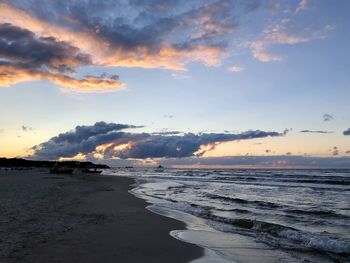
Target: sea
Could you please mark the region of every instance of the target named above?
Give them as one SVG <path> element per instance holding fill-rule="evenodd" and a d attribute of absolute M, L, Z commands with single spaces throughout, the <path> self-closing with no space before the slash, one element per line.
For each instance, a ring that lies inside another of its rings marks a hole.
<path fill-rule="evenodd" d="M 175 238 L 204 247 L 204 256 L 192 263 L 219 262 L 269 263 L 276 262 L 350 262 L 350 170 L 246 170 L 172 169 L 167 169 L 159 171 L 152 169 L 112 169 L 104 173 L 119 176 L 133 177 L 136 181 L 130 193 L 149 202 L 147 208 L 155 213 L 182 221 L 187 225 L 185 230 L 174 230 L 170 234 Z"/>

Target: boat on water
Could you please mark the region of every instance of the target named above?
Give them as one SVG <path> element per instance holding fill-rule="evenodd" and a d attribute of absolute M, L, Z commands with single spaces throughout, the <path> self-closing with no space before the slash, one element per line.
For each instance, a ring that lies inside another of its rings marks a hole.
<path fill-rule="evenodd" d="M 161 165 L 159 165 L 155 170 L 155 172 L 163 172 L 164 171 L 164 167 Z"/>

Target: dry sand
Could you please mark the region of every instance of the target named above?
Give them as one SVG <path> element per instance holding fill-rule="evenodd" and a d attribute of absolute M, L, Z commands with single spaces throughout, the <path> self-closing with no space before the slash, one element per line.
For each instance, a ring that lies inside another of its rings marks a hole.
<path fill-rule="evenodd" d="M 169 231 L 176 229 L 184 229 L 184 223 L 154 214 L 145 209 L 146 202 L 135 197 L 128 192 L 133 181 L 128 178 L 101 176 L 82 177 L 77 175 L 69 176 L 52 176 L 45 170 L 31 170 L 29 171 L 0 171 L 0 262 L 123 262 L 186 262 L 199 257 L 203 254 L 203 250 L 197 246 L 176 240 L 169 235 Z"/>

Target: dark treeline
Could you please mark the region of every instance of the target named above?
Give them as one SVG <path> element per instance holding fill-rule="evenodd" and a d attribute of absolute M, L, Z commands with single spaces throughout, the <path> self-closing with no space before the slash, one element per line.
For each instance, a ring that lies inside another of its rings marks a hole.
<path fill-rule="evenodd" d="M 91 162 L 69 161 L 59 161 L 61 162 L 53 161 L 39 161 L 29 160 L 14 158 L 0 158 L 0 167 L 30 167 L 51 168 L 54 164 L 59 164 L 59 166 L 73 168 L 109 168 L 109 166 L 102 164 L 95 164 Z"/>

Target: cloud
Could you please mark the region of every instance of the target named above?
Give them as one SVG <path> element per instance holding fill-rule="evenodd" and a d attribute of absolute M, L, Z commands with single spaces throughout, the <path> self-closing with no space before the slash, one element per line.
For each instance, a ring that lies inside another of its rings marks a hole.
<path fill-rule="evenodd" d="M 230 52 L 236 43 L 234 35 L 242 17 L 260 9 L 262 3 L 256 0 L 244 1 L 221 0 L 201 1 L 167 1 L 153 0 L 149 1 L 129 0 L 115 2 L 111 0 L 98 1 L 92 0 L 77 0 L 67 2 L 63 5 L 58 5 L 56 0 L 37 0 L 34 5 L 32 0 L 5 0 L 0 2 L 0 24 L 17 30 L 17 34 L 7 34 L 7 39 L 0 48 L 0 86 L 9 86 L 22 81 L 46 79 L 62 87 L 64 91 L 85 92 L 112 92 L 126 85 L 114 76 L 84 76 L 76 77 L 80 68 L 85 66 L 106 67 L 133 67 L 166 69 L 185 72 L 189 63 L 197 62 L 210 67 L 219 67 L 224 59 L 231 55 Z M 291 45 L 325 37 L 331 26 L 319 31 L 307 32 L 302 36 L 287 32 L 286 19 L 279 24 L 266 27 L 260 39 L 249 42 L 248 46 L 256 59 L 265 62 L 282 60 L 280 56 L 268 52 L 269 47 L 276 44 L 286 44 Z M 271 10 L 280 9 L 280 4 L 271 0 L 268 5 Z M 186 79 L 187 75 L 175 74 L 173 78 Z M 19 33 L 26 35 L 23 42 L 18 37 Z M 237 67 L 230 67 L 233 72 L 241 70 Z M 298 5 L 304 9 L 303 1 Z M 29 43 L 28 47 L 22 43 Z"/>
<path fill-rule="evenodd" d="M 279 61 L 283 60 L 283 56 L 272 54 L 268 50 L 271 46 L 278 45 L 293 45 L 310 42 L 310 41 L 319 39 L 323 39 L 327 37 L 328 33 L 334 29 L 334 27 L 327 25 L 320 30 L 313 30 L 308 32 L 304 30 L 301 30 L 297 33 L 293 33 L 289 32 L 288 27 L 291 21 L 290 19 L 282 19 L 280 22 L 266 26 L 262 32 L 261 37 L 257 40 L 246 43 L 245 45 L 251 49 L 252 54 L 255 59 L 261 62 L 268 62 Z"/>
<path fill-rule="evenodd" d="M 31 131 L 34 129 L 31 127 L 22 125 L 21 128 L 21 130 L 25 132 L 27 131 Z"/>
<path fill-rule="evenodd" d="M 126 85 L 116 77 L 84 76 L 76 77 L 81 66 L 109 67 L 127 67 L 158 68 L 185 72 L 189 63 L 196 62 L 211 67 L 219 67 L 238 42 L 233 38 L 243 16 L 259 10 L 262 5 L 275 13 L 281 8 L 279 1 L 270 1 L 263 5 L 258 0 L 242 1 L 221 0 L 201 1 L 167 1 L 153 0 L 149 1 L 129 0 L 115 2 L 111 0 L 98 1 L 92 0 L 82 0 L 68 1 L 63 7 L 53 0 L 39 0 L 35 2 L 28 0 L 5 0 L 0 3 L 0 24 L 10 26 L 25 34 L 30 44 L 27 51 L 16 35 L 8 35 L 6 43 L 14 43 L 13 48 L 0 47 L 0 58 L 1 64 L 0 86 L 10 86 L 18 82 L 44 79 L 62 87 L 64 91 L 85 92 L 110 92 L 115 91 Z M 332 27 L 327 26 L 320 30 L 301 30 L 299 34 L 291 33 L 287 26 L 290 19 L 283 19 L 278 23 L 265 27 L 259 39 L 252 41 L 244 41 L 255 59 L 263 62 L 280 61 L 283 57 L 269 52 L 269 48 L 275 45 L 291 45 L 308 42 L 315 39 L 325 38 Z M 234 72 L 242 71 L 242 67 L 235 65 L 227 70 Z M 180 79 L 188 78 L 188 75 L 174 73 L 172 77 Z M 306 0 L 300 2 L 297 9 L 302 10 L 308 5 Z M 43 48 L 29 48 L 30 46 Z M 16 50 L 15 46 L 22 47 Z"/>
<path fill-rule="evenodd" d="M 323 115 L 323 119 L 325 122 L 328 121 L 332 121 L 334 118 L 334 116 L 326 113 L 326 114 Z"/>
<path fill-rule="evenodd" d="M 182 132 L 178 131 L 161 131 L 157 132 L 153 132 L 152 134 L 155 135 L 176 135 L 183 134 Z"/>
<path fill-rule="evenodd" d="M 138 128 L 137 126 L 100 122 L 98 122 L 91 126 L 77 126 L 73 131 L 69 131 L 65 133 L 62 133 L 52 138 L 48 141 L 32 148 L 35 157 L 46 159 L 58 159 L 61 157 L 70 157 L 74 156 L 79 153 L 87 153 L 92 151 L 98 146 L 112 140 L 122 136 L 123 134 L 120 130 L 131 128 Z"/>
<path fill-rule="evenodd" d="M 231 72 L 237 73 L 243 71 L 244 69 L 242 66 L 238 65 L 233 65 L 227 68 L 227 70 Z"/>
<path fill-rule="evenodd" d="M 286 31 L 289 20 L 285 20 L 281 22 L 281 23 L 269 26 L 264 29 L 262 38 L 258 40 L 251 43 L 250 46 L 252 53 L 253 57 L 258 60 L 262 62 L 280 61 L 283 57 L 269 53 L 267 50 L 271 45 L 293 45 L 310 41 L 312 39 L 309 37 L 305 37 L 294 34 L 289 33 Z"/>
<path fill-rule="evenodd" d="M 306 10 L 309 4 L 309 0 L 300 0 L 300 1 L 295 11 L 295 14 L 297 14 L 301 12 L 302 11 Z"/>
<path fill-rule="evenodd" d="M 350 135 L 350 128 L 346 130 L 343 132 L 343 135 L 347 136 Z"/>
<path fill-rule="evenodd" d="M 184 80 L 189 79 L 192 77 L 188 75 L 181 73 L 183 74 L 175 73 L 171 73 L 171 76 L 175 79 L 180 80 Z"/>
<path fill-rule="evenodd" d="M 329 131 L 315 130 L 301 130 L 300 133 L 314 133 L 323 134 L 327 134 L 334 133 L 333 131 Z"/>
<path fill-rule="evenodd" d="M 82 53 L 79 49 L 66 42 L 58 41 L 52 37 L 38 37 L 33 32 L 26 29 L 20 28 L 8 23 L 0 24 L 0 59 L 0 86 L 6 87 L 21 81 L 26 81 L 40 79 L 45 79 L 49 80 L 65 89 L 69 89 L 78 92 L 89 92 L 94 91 L 98 92 L 101 88 L 104 91 L 115 88 L 116 90 L 124 85 L 119 81 L 118 76 L 107 77 L 106 75 L 98 76 L 89 76 L 79 79 L 72 77 L 75 72 L 76 67 L 83 65 L 89 65 L 91 62 L 90 56 Z"/>
<path fill-rule="evenodd" d="M 68 158 L 73 157 L 78 154 L 88 155 L 92 158 L 105 159 L 112 159 L 114 158 L 127 159 L 163 158 L 201 156 L 206 152 L 212 150 L 220 143 L 237 140 L 244 140 L 258 138 L 281 136 L 287 133 L 267 132 L 258 130 L 254 131 L 248 131 L 236 134 L 218 133 L 201 133 L 197 134 L 189 133 L 180 134 L 176 133 L 171 134 L 137 133 L 126 132 L 125 129 L 133 129 L 137 126 L 100 122 L 90 126 L 77 126 L 75 130 L 60 134 L 43 143 L 32 148 L 33 153 L 32 157 L 38 159 L 48 159 L 53 160 L 61 158 Z"/>
<path fill-rule="evenodd" d="M 53 37 L 59 41 L 64 41 L 69 43 L 73 46 L 79 47 L 84 54 L 89 54 L 93 65 L 108 66 L 155 68 L 163 68 L 177 70 L 185 70 L 187 62 L 198 61 L 208 66 L 216 66 L 220 64 L 220 60 L 226 55 L 225 46 L 225 37 L 234 31 L 236 25 L 232 11 L 234 6 L 231 1 L 221 0 L 205 3 L 190 4 L 185 1 L 176 1 L 172 4 L 163 3 L 156 3 L 149 1 L 142 3 L 132 0 L 116 3 L 112 1 L 89 1 L 74 1 L 67 3 L 63 9 L 53 1 L 38 1 L 41 3 L 34 5 L 29 1 L 15 1 L 0 4 L 2 12 L 0 22 L 12 24 L 19 27 L 28 29 L 38 35 L 46 37 Z"/>
<path fill-rule="evenodd" d="M 0 43 L 0 56 L 6 61 L 14 61 L 23 68 L 27 68 L 36 69 L 42 67 L 48 67 L 57 71 L 72 71 L 72 68 L 82 64 L 90 64 L 90 59 L 88 55 L 80 53 L 78 48 L 72 46 L 66 42 L 62 42 L 56 41 L 56 39 L 52 37 L 38 37 L 31 31 L 13 25 L 8 23 L 4 23 L 0 25 L 0 32 L 1 36 Z"/>
<path fill-rule="evenodd" d="M 115 75 L 111 75 L 103 74 L 99 76 L 87 75 L 81 79 L 71 78 L 73 77 L 57 74 L 52 74 L 47 76 L 47 80 L 48 79 L 62 87 L 63 91 L 68 91 L 86 93 L 104 93 L 116 90 L 121 88 L 126 85 L 119 80 L 119 76 Z"/>

